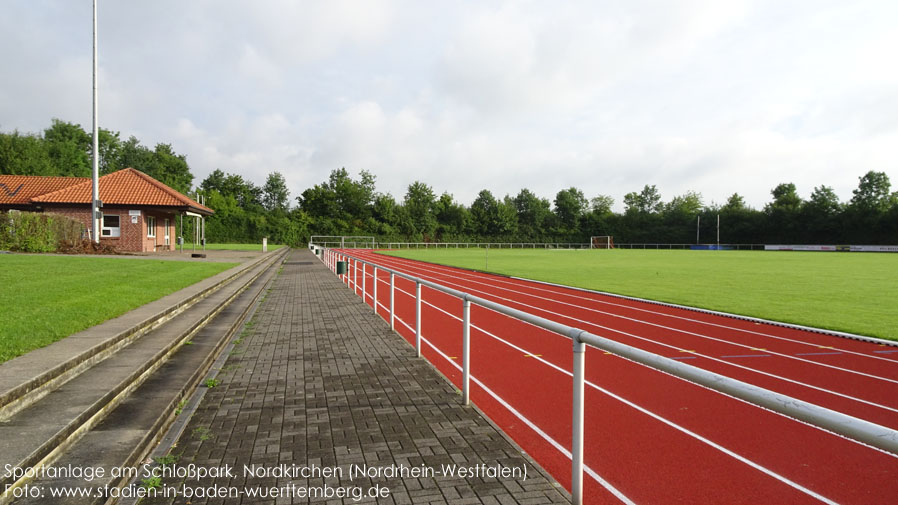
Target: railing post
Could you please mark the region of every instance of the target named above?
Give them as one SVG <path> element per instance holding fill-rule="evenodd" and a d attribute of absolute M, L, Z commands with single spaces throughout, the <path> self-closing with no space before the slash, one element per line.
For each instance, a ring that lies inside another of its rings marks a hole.
<path fill-rule="evenodd" d="M 390 329 L 394 331 L 395 307 L 394 303 L 395 285 L 395 273 L 391 272 L 390 275 Z"/>
<path fill-rule="evenodd" d="M 373 306 L 375 314 L 377 314 L 378 307 L 377 306 L 378 300 L 377 302 L 378 288 L 378 280 L 377 276 L 378 272 L 378 268 L 375 264 L 373 271 L 373 286 L 374 284 L 373 293 Z"/>
<path fill-rule="evenodd" d="M 571 449 L 572 461 L 572 479 L 571 483 L 572 505 L 582 505 L 583 501 L 584 449 L 584 396 L 585 374 L 585 355 L 586 345 L 580 340 L 581 330 L 572 329 L 569 334 L 573 342 L 573 393 L 572 416 L 572 445 Z"/>
<path fill-rule="evenodd" d="M 366 268 L 367 264 L 363 262 L 362 265 L 362 296 L 363 302 L 367 303 L 366 292 Z"/>
<path fill-rule="evenodd" d="M 471 302 L 465 297 L 463 304 L 463 404 L 466 406 L 470 404 L 470 391 L 469 387 L 470 383 L 470 310 Z"/>
<path fill-rule="evenodd" d="M 422 287 L 419 279 L 416 279 L 416 332 L 415 340 L 416 356 L 420 358 L 421 356 L 421 311 Z"/>
<path fill-rule="evenodd" d="M 354 294 L 358 294 L 358 264 L 357 260 L 353 260 L 353 290 Z"/>

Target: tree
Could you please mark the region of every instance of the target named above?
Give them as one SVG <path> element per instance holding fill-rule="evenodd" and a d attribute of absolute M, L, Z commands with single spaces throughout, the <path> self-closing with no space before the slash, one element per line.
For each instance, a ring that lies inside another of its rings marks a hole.
<path fill-rule="evenodd" d="M 655 240 L 682 243 L 689 243 L 695 239 L 695 226 L 697 221 L 705 221 L 705 227 L 712 227 L 711 220 L 706 218 L 701 220 L 697 219 L 703 209 L 702 197 L 698 192 L 688 191 L 684 194 L 676 196 L 669 202 L 663 205 L 663 209 L 661 213 L 661 222 L 657 232 L 661 235 Z"/>
<path fill-rule="evenodd" d="M 614 200 L 610 196 L 604 195 L 600 195 L 590 200 L 590 209 L 581 221 L 581 233 L 584 239 L 590 236 L 597 235 L 614 235 L 613 226 L 615 222 L 615 216 L 611 209 L 614 204 Z"/>
<path fill-rule="evenodd" d="M 372 231 L 389 237 L 394 235 L 398 231 L 400 217 L 397 204 L 394 198 L 389 194 L 377 194 L 375 198 L 373 206 L 373 217 L 378 224 L 378 229 Z"/>
<path fill-rule="evenodd" d="M 588 207 L 588 204 L 583 192 L 576 188 L 572 187 L 558 192 L 554 201 L 554 210 L 560 225 L 560 232 L 564 234 L 574 233 L 578 230 L 580 217 L 584 214 Z"/>
<path fill-rule="evenodd" d="M 748 206 L 747 206 L 743 197 L 737 193 L 735 193 L 729 197 L 726 203 L 723 207 L 720 208 L 721 212 L 739 212 L 743 211 L 748 210 Z"/>
<path fill-rule="evenodd" d="M 40 136 L 33 134 L 24 135 L 15 131 L 9 134 L 0 133 L 0 174 L 7 175 L 24 175 L 53 176 L 58 175 L 56 167 L 49 155 L 46 144 Z"/>
<path fill-rule="evenodd" d="M 211 192 L 217 192 L 226 197 L 232 198 L 236 205 L 252 213 L 256 212 L 262 208 L 262 189 L 243 179 L 241 175 L 225 173 L 218 169 L 216 169 L 203 180 L 199 187 L 208 195 Z"/>
<path fill-rule="evenodd" d="M 479 192 L 477 197 L 472 204 L 470 209 L 472 226 L 474 232 L 480 236 L 484 237 L 490 235 L 495 227 L 494 221 L 498 218 L 498 202 L 489 190 L 484 189 Z"/>
<path fill-rule="evenodd" d="M 514 200 L 507 194 L 502 201 L 497 202 L 497 210 L 495 218 L 493 232 L 496 237 L 505 237 L 509 240 L 517 234 L 518 230 L 518 226 L 517 213 Z"/>
<path fill-rule="evenodd" d="M 864 176 L 859 178 L 858 188 L 854 190 L 850 205 L 857 210 L 867 212 L 883 212 L 887 211 L 891 203 L 891 197 L 890 192 L 891 184 L 888 175 L 883 172 L 868 171 Z"/>
<path fill-rule="evenodd" d="M 289 209 L 289 193 L 284 176 L 278 172 L 273 172 L 268 175 L 265 183 L 262 189 L 262 198 L 263 206 L 270 212 L 278 210 L 285 212 Z"/>
<path fill-rule="evenodd" d="M 404 205 L 408 215 L 415 234 L 419 234 L 426 240 L 433 236 L 435 232 L 437 223 L 435 214 L 436 200 L 433 190 L 427 185 L 419 181 L 415 181 L 409 186 L 405 196 Z"/>
<path fill-rule="evenodd" d="M 131 167 L 141 171 L 148 175 L 182 193 L 190 192 L 194 178 L 184 155 L 177 154 L 170 144 L 158 143 L 153 151 L 142 145 L 136 137 L 131 136 L 128 140 L 122 143 L 118 149 L 119 155 L 118 168 L 125 168 Z"/>
<path fill-rule="evenodd" d="M 134 136 L 130 136 L 127 140 L 122 143 L 119 152 L 119 162 L 122 167 L 131 167 L 149 174 L 154 162 L 152 151 L 140 144 L 140 141 Z"/>
<path fill-rule="evenodd" d="M 193 178 L 186 160 L 186 156 L 175 153 L 171 145 L 163 143 L 158 143 L 153 152 L 153 171 L 147 174 L 180 192 L 187 193 L 192 189 Z"/>
<path fill-rule="evenodd" d="M 54 118 L 50 127 L 44 130 L 44 138 L 50 158 L 56 167 L 55 175 L 85 177 L 90 177 L 92 170 L 92 164 L 88 154 L 92 143 L 91 136 L 84 131 L 81 126 Z"/>
<path fill-rule="evenodd" d="M 805 203 L 804 207 L 809 215 L 829 217 L 835 216 L 841 212 L 843 207 L 833 189 L 828 186 L 822 185 L 815 188 L 811 195 L 809 200 Z"/>
<path fill-rule="evenodd" d="M 327 227 L 327 233 L 358 233 L 365 232 L 366 228 L 377 228 L 376 224 L 369 223 L 373 217 L 376 196 L 375 189 L 375 177 L 367 171 L 361 170 L 359 180 L 353 180 L 345 168 L 331 170 L 328 180 L 304 191 L 297 199 L 299 206 L 313 222 L 313 226 Z"/>
<path fill-rule="evenodd" d="M 443 193 L 436 204 L 437 234 L 440 240 L 446 240 L 447 237 L 458 237 L 464 233 L 468 227 L 470 218 L 468 210 L 462 205 L 456 202 L 450 193 Z"/>
<path fill-rule="evenodd" d="M 224 190 L 226 175 L 221 169 L 216 169 L 208 175 L 200 184 L 200 188 L 205 192 L 217 191 L 223 194 L 232 194 Z"/>
<path fill-rule="evenodd" d="M 612 197 L 605 195 L 600 195 L 590 200 L 590 212 L 600 216 L 610 214 L 612 213 L 612 208 L 614 204 L 614 200 Z"/>
<path fill-rule="evenodd" d="M 773 201 L 765 206 L 765 211 L 767 223 L 766 228 L 765 241 L 769 241 L 793 244 L 801 242 L 804 231 L 800 225 L 800 210 L 802 202 L 796 191 L 794 183 L 781 183 L 771 190 Z"/>
<path fill-rule="evenodd" d="M 803 204 L 800 211 L 804 234 L 802 242 L 810 243 L 830 243 L 837 242 L 841 237 L 841 222 L 843 207 L 833 189 L 822 184 L 812 192 L 808 201 Z"/>
<path fill-rule="evenodd" d="M 98 167 L 100 175 L 105 175 L 127 167 L 121 165 L 120 160 L 121 142 L 119 137 L 120 133 L 100 128 L 98 138 L 99 156 L 98 163 Z M 91 143 L 89 151 L 91 157 L 93 148 Z"/>
<path fill-rule="evenodd" d="M 796 186 L 792 183 L 781 183 L 774 188 L 771 192 L 774 199 L 767 207 L 768 212 L 780 210 L 790 212 L 796 211 L 800 208 L 802 201 L 796 190 Z"/>
<path fill-rule="evenodd" d="M 670 214 L 675 214 L 681 216 L 695 216 L 701 211 L 703 206 L 701 194 L 693 191 L 689 191 L 683 195 L 676 196 L 664 206 L 664 212 Z"/>
<path fill-rule="evenodd" d="M 527 238 L 532 240 L 541 237 L 545 234 L 545 230 L 552 216 L 550 207 L 550 203 L 547 199 L 538 197 L 527 188 L 521 190 L 513 199 L 513 204 L 517 213 L 518 228 L 523 238 Z"/>
<path fill-rule="evenodd" d="M 655 185 L 645 185 L 640 193 L 632 192 L 628 193 L 624 196 L 625 212 L 630 213 L 657 213 L 661 208 L 661 196 Z"/>

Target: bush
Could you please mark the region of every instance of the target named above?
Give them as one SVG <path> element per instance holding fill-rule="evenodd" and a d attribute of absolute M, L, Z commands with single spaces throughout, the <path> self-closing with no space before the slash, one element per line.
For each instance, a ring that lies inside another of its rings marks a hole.
<path fill-rule="evenodd" d="M 27 212 L 11 211 L 7 213 L 0 213 L 0 250 L 6 250 L 22 252 L 56 252 L 61 241 L 80 241 L 84 226 L 78 221 L 58 215 Z"/>

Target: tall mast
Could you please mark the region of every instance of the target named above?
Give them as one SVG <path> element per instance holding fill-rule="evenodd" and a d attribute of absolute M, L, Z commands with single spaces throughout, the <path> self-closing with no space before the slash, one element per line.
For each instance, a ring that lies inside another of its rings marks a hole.
<path fill-rule="evenodd" d="M 93 83 L 92 90 L 93 102 L 92 153 L 92 202 L 91 206 L 92 226 L 92 235 L 95 243 L 99 243 L 101 226 L 99 211 L 99 186 L 98 182 L 99 174 L 99 153 L 98 130 L 98 80 L 97 23 L 97 0 L 93 0 Z"/>

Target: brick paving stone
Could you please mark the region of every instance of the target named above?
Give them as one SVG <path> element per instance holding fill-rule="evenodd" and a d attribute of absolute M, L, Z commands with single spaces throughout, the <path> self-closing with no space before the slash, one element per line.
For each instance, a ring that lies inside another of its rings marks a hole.
<path fill-rule="evenodd" d="M 414 350 L 307 250 L 293 251 L 218 375 L 219 385 L 208 390 L 172 453 L 178 456 L 177 468 L 208 468 L 231 464 L 235 478 L 163 479 L 163 485 L 190 488 L 218 486 L 220 491 L 241 491 L 238 497 L 175 496 L 141 501 L 150 504 L 284 504 L 303 503 L 332 504 L 367 503 L 406 505 L 422 503 L 463 504 L 570 503 L 555 484 L 474 409 L 463 407 L 455 388 L 441 378 L 429 364 L 414 357 Z M 528 481 L 442 476 L 441 464 L 527 466 Z M 374 485 L 389 489 L 389 498 L 323 496 L 297 497 L 296 488 L 325 487 L 359 487 L 364 494 Z M 244 465 L 257 465 L 273 470 L 284 464 L 343 473 L 335 476 L 245 476 Z M 434 476 L 387 477 L 380 475 L 350 479 L 350 465 L 367 465 L 383 472 L 396 467 L 433 469 Z M 282 496 L 249 497 L 243 488 L 266 491 L 271 487 L 282 489 Z"/>

